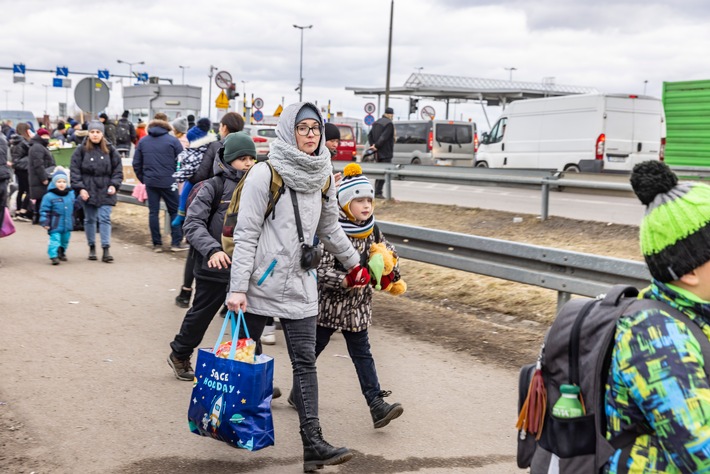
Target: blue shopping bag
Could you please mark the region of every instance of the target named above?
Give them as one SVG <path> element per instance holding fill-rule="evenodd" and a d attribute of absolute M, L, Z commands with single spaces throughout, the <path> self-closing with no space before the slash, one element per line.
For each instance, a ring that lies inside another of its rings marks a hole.
<path fill-rule="evenodd" d="M 271 410 L 271 404 L 273 392 L 273 358 L 262 354 L 255 357 L 253 364 L 234 360 L 238 341 L 238 328 L 243 327 L 246 337 L 250 338 L 241 309 L 237 318 L 232 310 L 227 313 L 219 336 L 213 349 L 199 349 L 196 366 L 192 395 L 188 411 L 188 420 L 190 429 L 193 433 L 203 436 L 208 436 L 227 443 L 235 447 L 255 451 L 274 444 L 274 431 Z M 222 358 L 215 355 L 230 322 L 232 331 L 232 345 L 228 358 Z"/>

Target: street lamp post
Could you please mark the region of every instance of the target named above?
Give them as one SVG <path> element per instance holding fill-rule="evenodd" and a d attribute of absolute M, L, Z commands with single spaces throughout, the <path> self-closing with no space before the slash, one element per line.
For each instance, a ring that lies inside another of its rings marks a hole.
<path fill-rule="evenodd" d="M 23 82 L 22 85 L 22 99 L 21 103 L 23 112 L 25 109 L 25 86 L 28 85 L 34 85 L 34 83 L 33 82 L 27 83 Z"/>
<path fill-rule="evenodd" d="M 48 90 L 49 86 L 44 84 L 41 85 L 45 88 L 45 104 L 44 113 L 45 117 L 47 115 L 48 105 Z"/>
<path fill-rule="evenodd" d="M 132 67 L 135 65 L 144 65 L 145 63 L 144 61 L 136 62 L 127 62 L 119 59 L 118 58 L 117 63 L 121 64 L 125 64 L 129 65 L 129 76 L 134 77 L 133 74 Z"/>
<path fill-rule="evenodd" d="M 301 26 L 293 24 L 293 27 L 301 30 L 300 56 L 300 74 L 299 85 L 298 89 L 299 93 L 299 102 L 302 102 L 303 88 L 303 47 L 304 29 L 311 29 L 314 25 Z"/>
<path fill-rule="evenodd" d="M 182 70 L 182 85 L 186 84 L 185 83 L 185 69 L 189 68 L 189 66 L 185 66 L 179 65 L 179 69 L 180 67 Z"/>
<path fill-rule="evenodd" d="M 215 72 L 218 68 L 216 66 L 210 65 L 210 72 L 208 76 L 210 80 L 209 81 L 209 86 L 208 107 L 208 117 L 211 121 L 211 110 L 212 106 L 211 97 L 212 81 L 214 70 Z"/>
<path fill-rule="evenodd" d="M 386 85 L 385 90 L 385 108 L 389 107 L 390 91 L 390 83 L 391 65 L 392 47 L 393 25 L 394 0 L 391 0 L 389 31 L 389 33 L 387 59 Z"/>
<path fill-rule="evenodd" d="M 509 81 L 512 82 L 512 77 L 513 71 L 517 70 L 517 68 L 513 67 L 506 67 L 505 70 L 509 71 Z"/>

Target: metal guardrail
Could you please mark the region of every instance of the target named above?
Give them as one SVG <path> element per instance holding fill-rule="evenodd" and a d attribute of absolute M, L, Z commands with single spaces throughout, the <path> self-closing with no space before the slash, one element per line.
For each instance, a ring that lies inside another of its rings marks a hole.
<path fill-rule="evenodd" d="M 620 283 L 642 287 L 648 284 L 650 276 L 645 263 L 526 244 L 465 234 L 431 229 L 388 222 L 378 222 L 379 227 L 396 247 L 400 256 L 421 262 L 498 278 L 558 291 L 558 308 L 574 294 L 591 297 L 601 294 L 612 285 Z M 146 206 L 131 196 L 134 185 L 122 184 L 118 196 L 118 201 Z M 170 228 L 169 215 L 165 213 L 166 233 Z"/>
<path fill-rule="evenodd" d="M 612 285 L 621 283 L 642 287 L 646 286 L 651 278 L 645 263 L 610 257 L 606 257 L 464 234 L 386 222 L 378 222 L 378 226 L 396 248 L 400 256 L 421 262 L 537 286 L 558 291 L 558 308 L 574 294 L 592 297 L 603 293 Z"/>

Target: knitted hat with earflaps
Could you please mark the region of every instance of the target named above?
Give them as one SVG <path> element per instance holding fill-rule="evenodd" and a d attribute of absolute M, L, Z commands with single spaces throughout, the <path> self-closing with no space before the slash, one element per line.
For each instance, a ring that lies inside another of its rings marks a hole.
<path fill-rule="evenodd" d="M 641 250 L 653 278 L 665 283 L 678 280 L 684 275 L 710 261 L 710 186 L 701 183 L 679 182 L 677 177 L 664 162 L 654 160 L 637 164 L 633 169 L 630 180 L 633 190 L 639 199 L 647 208 L 640 226 L 640 242 Z"/>

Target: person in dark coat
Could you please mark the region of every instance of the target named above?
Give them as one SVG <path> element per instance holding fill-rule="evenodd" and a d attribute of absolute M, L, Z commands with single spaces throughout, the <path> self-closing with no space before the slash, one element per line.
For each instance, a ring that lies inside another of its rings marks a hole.
<path fill-rule="evenodd" d="M 100 114 L 99 119 L 104 126 L 104 138 L 112 145 L 116 146 L 116 126 L 113 121 L 111 121 L 106 113 Z"/>
<path fill-rule="evenodd" d="M 28 155 L 30 146 L 28 140 L 30 139 L 29 132 L 29 125 L 25 123 L 19 123 L 16 129 L 16 133 L 11 136 L 10 143 L 10 152 L 12 167 L 16 177 L 18 186 L 16 197 L 16 219 L 24 221 L 28 221 L 32 214 L 30 203 L 28 169 L 29 159 Z"/>
<path fill-rule="evenodd" d="M 205 182 L 188 208 L 184 229 L 194 253 L 194 272 L 196 283 L 195 295 L 192 306 L 186 313 L 179 332 L 170 345 L 172 350 L 168 358 L 168 362 L 178 380 L 193 381 L 194 373 L 190 360 L 194 350 L 201 342 L 213 318 L 226 299 L 230 278 L 231 256 L 224 252 L 221 241 L 224 216 L 238 182 L 256 161 L 256 148 L 250 136 L 243 132 L 227 135 L 222 156 L 215 159 L 215 179 Z M 216 190 L 214 180 L 222 180 L 222 191 L 216 209 L 214 207 Z"/>
<path fill-rule="evenodd" d="M 383 116 L 374 123 L 368 137 L 370 149 L 374 149 L 377 153 L 375 161 L 388 163 L 392 161 L 395 136 L 394 131 L 394 126 L 392 120 L 394 115 L 394 111 L 391 107 L 387 107 Z M 384 198 L 383 194 L 384 180 L 378 179 L 375 182 L 375 198 Z"/>
<path fill-rule="evenodd" d="M 139 141 L 134 154 L 133 163 L 133 169 L 139 181 L 145 185 L 148 197 L 149 215 L 149 222 L 154 252 L 162 252 L 162 239 L 159 220 L 160 200 L 164 201 L 169 215 L 170 221 L 174 221 L 177 215 L 179 199 L 177 184 L 173 175 L 177 168 L 177 157 L 184 148 L 179 140 L 169 133 L 173 129 L 168 121 L 161 120 L 152 120 L 148 127 L 148 135 Z M 171 228 L 171 251 L 178 251 L 187 250 L 188 246 L 181 244 L 182 238 L 182 227 L 174 224 Z"/>
<path fill-rule="evenodd" d="M 56 165 L 55 159 L 47 147 L 50 139 L 50 134 L 48 130 L 44 128 L 39 128 L 35 136 L 30 139 L 30 145 L 28 153 L 28 174 L 30 190 L 30 197 L 34 202 L 33 224 L 38 224 L 39 214 L 38 210 L 42 199 L 47 190 L 47 186 L 51 178 L 51 173 Z"/>
<path fill-rule="evenodd" d="M 95 243 L 97 222 L 98 221 L 101 244 L 103 251 L 102 262 L 110 263 L 115 259 L 110 255 L 111 219 L 112 208 L 117 204 L 117 193 L 123 179 L 122 162 L 115 148 L 107 142 L 104 136 L 104 125 L 98 121 L 91 121 L 88 126 L 89 132 L 88 139 L 74 151 L 71 160 L 71 186 L 78 194 L 83 203 L 85 219 L 84 228 L 89 248 L 88 260 L 97 260 Z"/>

